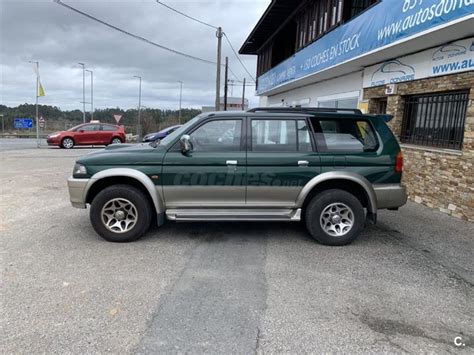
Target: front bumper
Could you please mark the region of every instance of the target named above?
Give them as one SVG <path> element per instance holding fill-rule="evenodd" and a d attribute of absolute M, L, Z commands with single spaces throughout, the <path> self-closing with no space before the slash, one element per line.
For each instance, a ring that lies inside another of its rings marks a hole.
<path fill-rule="evenodd" d="M 53 138 L 47 137 L 47 141 L 48 145 L 55 146 L 60 144 L 60 140 L 57 137 Z"/>
<path fill-rule="evenodd" d="M 377 209 L 386 209 L 397 208 L 402 206 L 406 204 L 407 200 L 407 196 L 406 187 L 401 184 L 376 184 L 373 185 L 377 200 Z"/>
<path fill-rule="evenodd" d="M 85 209 L 86 207 L 86 188 L 90 180 L 91 179 L 78 179 L 71 177 L 68 180 L 68 188 L 70 197 L 70 201 L 73 207 Z"/>

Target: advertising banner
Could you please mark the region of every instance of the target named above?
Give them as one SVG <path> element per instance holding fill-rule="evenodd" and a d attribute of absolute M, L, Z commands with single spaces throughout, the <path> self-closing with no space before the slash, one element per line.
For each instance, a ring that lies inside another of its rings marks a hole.
<path fill-rule="evenodd" d="M 474 70 L 474 37 L 468 39 L 452 42 L 441 46 L 408 56 L 402 57 L 369 67 L 364 70 L 364 79 L 363 84 L 364 88 L 410 81 L 425 78 L 445 75 L 460 72 Z"/>
<path fill-rule="evenodd" d="M 342 25 L 295 54 L 258 78 L 257 94 L 261 94 L 281 85 L 318 72 L 398 41 L 438 26 L 447 24 L 474 14 L 474 0 L 382 0 L 378 4 L 372 7 L 346 24 Z"/>

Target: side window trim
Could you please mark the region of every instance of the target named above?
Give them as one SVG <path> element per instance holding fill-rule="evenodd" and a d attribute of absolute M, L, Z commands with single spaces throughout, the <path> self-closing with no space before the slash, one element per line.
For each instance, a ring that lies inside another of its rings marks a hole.
<path fill-rule="evenodd" d="M 319 152 L 319 149 L 317 144 L 315 135 L 315 131 L 311 117 L 306 117 L 305 119 L 308 126 L 310 138 L 312 146 L 312 151 L 315 152 Z"/>
<path fill-rule="evenodd" d="M 307 126 L 308 134 L 310 139 L 311 151 L 308 152 L 317 152 L 316 143 L 315 145 L 314 138 L 312 132 L 312 125 L 311 121 L 308 116 L 303 118 L 299 118 L 296 122 L 297 126 L 297 151 L 300 152 L 305 152 L 300 150 L 299 138 L 298 129 L 298 123 L 299 121 L 303 121 L 306 125 Z"/>

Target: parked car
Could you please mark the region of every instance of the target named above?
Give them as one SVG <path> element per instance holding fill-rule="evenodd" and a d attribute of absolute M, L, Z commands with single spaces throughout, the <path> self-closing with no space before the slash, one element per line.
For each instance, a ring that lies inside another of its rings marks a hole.
<path fill-rule="evenodd" d="M 90 122 L 92 123 L 81 124 L 67 130 L 53 133 L 47 136 L 47 141 L 48 145 L 57 146 L 67 149 L 71 149 L 76 145 L 104 145 L 124 143 L 125 141 L 125 131 L 123 126 L 120 126 L 109 124 Z"/>
<path fill-rule="evenodd" d="M 68 181 L 71 204 L 75 207 L 84 208 L 89 204 L 91 223 L 96 232 L 106 240 L 116 242 L 134 241 L 144 235 L 155 219 L 160 227 L 166 220 L 179 221 L 279 221 L 304 222 L 310 235 L 324 245 L 344 245 L 353 241 L 363 229 L 366 222 L 376 223 L 378 209 L 397 209 L 405 204 L 407 199 L 406 188 L 401 184 L 403 165 L 403 159 L 399 144 L 386 123 L 387 116 L 363 115 L 357 110 L 342 112 L 329 109 L 277 109 L 265 108 L 242 112 L 218 112 L 201 114 L 156 144 L 145 144 L 110 147 L 99 153 L 80 158 L 74 167 L 73 175 Z"/>
<path fill-rule="evenodd" d="M 171 126 L 159 131 L 160 132 L 151 133 L 144 136 L 143 141 L 144 142 L 151 142 L 159 140 L 164 138 L 173 132 L 177 129 L 183 125 L 173 125 L 175 126 Z"/>

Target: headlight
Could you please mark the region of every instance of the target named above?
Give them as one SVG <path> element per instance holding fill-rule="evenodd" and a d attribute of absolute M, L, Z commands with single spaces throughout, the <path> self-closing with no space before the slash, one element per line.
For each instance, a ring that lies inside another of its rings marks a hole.
<path fill-rule="evenodd" d="M 55 138 L 59 136 L 59 134 L 52 134 L 47 137 L 51 138 Z"/>
<path fill-rule="evenodd" d="M 73 176 L 79 176 L 81 175 L 86 176 L 87 174 L 87 170 L 85 166 L 80 164 L 76 163 L 73 170 Z"/>

